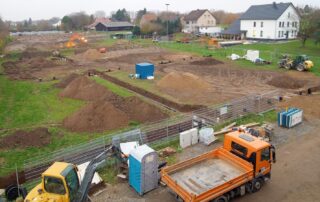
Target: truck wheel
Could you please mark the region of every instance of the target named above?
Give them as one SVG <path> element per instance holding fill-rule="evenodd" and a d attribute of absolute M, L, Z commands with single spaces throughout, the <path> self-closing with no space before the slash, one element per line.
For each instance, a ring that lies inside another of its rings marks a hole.
<path fill-rule="evenodd" d="M 223 195 L 213 200 L 213 202 L 228 202 L 228 198 L 225 196 Z"/>
<path fill-rule="evenodd" d="M 285 63 L 287 64 L 284 64 L 285 69 L 290 70 L 291 69 L 291 65 L 289 63 Z"/>
<path fill-rule="evenodd" d="M 263 183 L 262 179 L 259 178 L 254 180 L 252 186 L 253 184 L 253 188 L 252 191 L 254 192 L 258 192 L 261 188 Z"/>
<path fill-rule="evenodd" d="M 303 63 L 299 63 L 301 64 L 297 65 L 296 69 L 301 72 L 305 70 L 305 65 Z"/>

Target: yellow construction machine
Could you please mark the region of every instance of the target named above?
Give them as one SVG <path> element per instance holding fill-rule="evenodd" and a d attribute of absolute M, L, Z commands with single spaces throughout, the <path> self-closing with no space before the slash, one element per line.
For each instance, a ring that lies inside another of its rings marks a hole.
<path fill-rule="evenodd" d="M 65 43 L 65 47 L 69 48 L 73 48 L 74 47 L 78 45 L 76 44 L 86 44 L 88 41 L 85 37 L 77 33 L 74 33 L 74 35 L 73 33 L 69 39 L 69 41 Z"/>
<path fill-rule="evenodd" d="M 30 192 L 25 199 L 25 202 L 41 202 L 45 201 L 64 202 L 84 202 L 88 200 L 88 192 L 95 172 L 105 161 L 109 157 L 113 156 L 115 153 L 115 146 L 110 146 L 110 147 L 91 161 L 86 169 L 83 178 L 79 175 L 77 166 L 69 163 L 61 162 L 56 162 L 43 173 L 41 177 L 41 183 L 34 188 Z"/>

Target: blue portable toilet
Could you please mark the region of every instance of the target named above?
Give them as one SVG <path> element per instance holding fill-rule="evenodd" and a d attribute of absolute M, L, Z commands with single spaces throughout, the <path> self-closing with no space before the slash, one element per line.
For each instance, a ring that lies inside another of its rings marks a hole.
<path fill-rule="evenodd" d="M 159 177 L 158 168 L 158 156 L 157 152 L 153 150 L 153 149 L 146 145 L 143 145 L 138 147 L 130 153 L 129 158 L 129 182 L 130 186 L 134 188 L 137 193 L 141 195 L 158 187 L 158 181 Z"/>
<path fill-rule="evenodd" d="M 154 69 L 155 69 L 153 64 L 149 63 L 138 63 L 140 64 L 136 64 L 136 74 L 139 75 L 140 80 L 141 79 L 147 79 L 147 77 L 152 76 L 154 76 Z"/>

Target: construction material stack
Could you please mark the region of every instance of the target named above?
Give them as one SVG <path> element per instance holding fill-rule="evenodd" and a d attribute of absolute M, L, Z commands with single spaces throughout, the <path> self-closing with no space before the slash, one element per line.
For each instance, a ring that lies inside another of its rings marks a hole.
<path fill-rule="evenodd" d="M 282 111 L 278 113 L 278 125 L 287 128 L 291 128 L 301 123 L 302 123 L 303 119 L 303 110 L 296 108 L 289 108 L 289 109 Z"/>

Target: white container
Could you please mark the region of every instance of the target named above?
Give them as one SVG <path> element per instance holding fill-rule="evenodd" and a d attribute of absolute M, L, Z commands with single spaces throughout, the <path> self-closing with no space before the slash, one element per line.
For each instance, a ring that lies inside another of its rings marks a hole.
<path fill-rule="evenodd" d="M 191 144 L 194 145 L 198 143 L 199 141 L 198 129 L 196 128 L 192 128 L 194 129 L 190 129 L 191 135 Z"/>
<path fill-rule="evenodd" d="M 257 50 L 247 50 L 247 52 L 246 59 L 252 61 L 250 62 L 255 62 L 258 57 L 259 59 L 259 51 Z"/>
<path fill-rule="evenodd" d="M 181 132 L 179 137 L 180 145 L 181 148 L 185 148 L 191 146 L 192 142 L 192 131 L 191 133 L 189 129 L 188 131 Z"/>
<path fill-rule="evenodd" d="M 214 135 L 214 130 L 211 128 L 204 128 L 200 130 L 199 133 L 200 138 L 200 142 L 206 144 L 204 145 L 209 145 L 214 142 L 217 138 Z"/>

